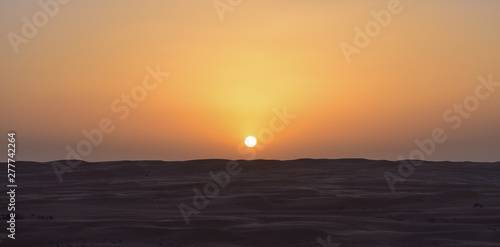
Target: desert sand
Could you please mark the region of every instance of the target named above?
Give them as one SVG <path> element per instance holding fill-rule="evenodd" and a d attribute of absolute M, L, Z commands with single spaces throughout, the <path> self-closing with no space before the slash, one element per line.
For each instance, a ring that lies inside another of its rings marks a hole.
<path fill-rule="evenodd" d="M 88 246 L 131 247 L 219 246 L 224 247 L 253 246 L 293 247 L 297 246 L 367 246 L 371 247 L 398 246 L 500 246 L 500 163 L 446 162 L 426 162 L 415 170 L 404 183 L 397 183 L 393 194 L 383 176 L 386 171 L 397 173 L 398 161 L 374 161 L 359 159 L 323 160 L 302 159 L 289 161 L 262 160 L 238 161 L 239 174 L 230 175 L 230 181 L 220 182 L 218 194 L 212 197 L 197 201 L 205 206 L 196 214 L 190 215 L 188 225 L 178 206 L 183 204 L 195 209 L 193 188 L 202 191 L 207 184 L 218 184 L 209 174 L 226 171 L 228 160 L 202 160 L 175 162 L 153 161 L 133 161 L 82 163 L 71 172 L 63 175 L 63 181 L 59 183 L 50 163 L 17 162 L 16 227 L 16 240 L 7 239 L 5 217 L 1 234 L 1 246 L 52 247 Z M 6 194 L 2 192 L 2 215 L 6 216 L 8 200 Z M 2 176 L 6 179 L 6 169 L 2 169 Z"/>

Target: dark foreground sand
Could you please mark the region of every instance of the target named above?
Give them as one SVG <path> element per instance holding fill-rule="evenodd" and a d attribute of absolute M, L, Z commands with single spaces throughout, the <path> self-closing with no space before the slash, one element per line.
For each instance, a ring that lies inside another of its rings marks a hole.
<path fill-rule="evenodd" d="M 446 162 L 426 163 L 416 168 L 404 183 L 397 183 L 392 194 L 383 175 L 386 170 L 397 174 L 399 162 L 354 160 L 237 161 L 242 172 L 232 176 L 224 189 L 219 187 L 219 194 L 213 198 L 196 200 L 200 206 L 206 206 L 190 217 L 188 225 L 180 213 L 179 204 L 195 208 L 193 187 L 203 191 L 205 185 L 213 180 L 208 173 L 226 171 L 227 160 L 202 160 L 182 162 L 134 161 L 96 163 L 82 163 L 71 172 L 63 175 L 64 181 L 59 182 L 49 163 L 17 162 L 16 210 L 20 216 L 16 221 L 16 240 L 6 239 L 6 219 L 2 219 L 1 246 L 57 247 L 84 246 L 134 247 L 139 246 L 223 246 L 227 247 L 248 246 L 271 246 L 275 247 L 314 246 L 338 246 L 500 246 L 500 163 L 452 163 Z M 7 197 L 3 192 L 1 209 L 2 217 L 7 214 Z M 1 169 L 1 176 L 6 179 L 6 169 Z"/>

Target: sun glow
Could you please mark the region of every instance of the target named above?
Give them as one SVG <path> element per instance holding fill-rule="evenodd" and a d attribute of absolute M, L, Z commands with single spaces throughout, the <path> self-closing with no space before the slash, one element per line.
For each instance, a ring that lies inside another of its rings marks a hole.
<path fill-rule="evenodd" d="M 245 140 L 245 145 L 248 147 L 253 147 L 255 146 L 257 142 L 256 138 L 252 136 L 248 136 Z"/>

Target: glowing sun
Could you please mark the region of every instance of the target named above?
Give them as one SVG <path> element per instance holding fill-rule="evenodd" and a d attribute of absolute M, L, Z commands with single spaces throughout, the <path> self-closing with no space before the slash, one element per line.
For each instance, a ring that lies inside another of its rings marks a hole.
<path fill-rule="evenodd" d="M 245 140 L 245 144 L 247 147 L 251 147 L 255 146 L 257 142 L 256 138 L 252 136 L 248 136 Z"/>

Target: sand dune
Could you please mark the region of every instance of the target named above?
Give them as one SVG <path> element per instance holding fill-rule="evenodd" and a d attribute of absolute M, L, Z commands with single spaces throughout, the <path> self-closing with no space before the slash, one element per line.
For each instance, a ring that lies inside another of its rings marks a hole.
<path fill-rule="evenodd" d="M 303 159 L 290 161 L 259 160 L 253 161 L 238 161 L 240 173 L 232 176 L 225 186 L 218 185 L 218 195 L 207 199 L 208 205 L 189 217 L 188 225 L 178 206 L 183 204 L 193 208 L 194 187 L 202 192 L 207 183 L 215 180 L 208 174 L 226 171 L 228 160 L 200 160 L 180 162 L 138 161 L 83 163 L 72 172 L 64 174 L 62 183 L 57 180 L 50 163 L 17 162 L 17 223 L 16 240 L 7 239 L 3 230 L 1 246 L 114 246 L 222 246 L 226 247 L 247 246 L 319 246 L 318 237 L 325 241 L 329 235 L 332 244 L 326 246 L 500 246 L 500 163 L 475 163 L 425 162 L 403 183 L 398 183 L 396 191 L 392 193 L 383 175 L 385 171 L 397 171 L 398 162 L 364 160 L 360 159 L 322 160 Z M 4 192 L 2 201 L 8 202 Z M 8 214 L 4 208 L 2 214 Z"/>

